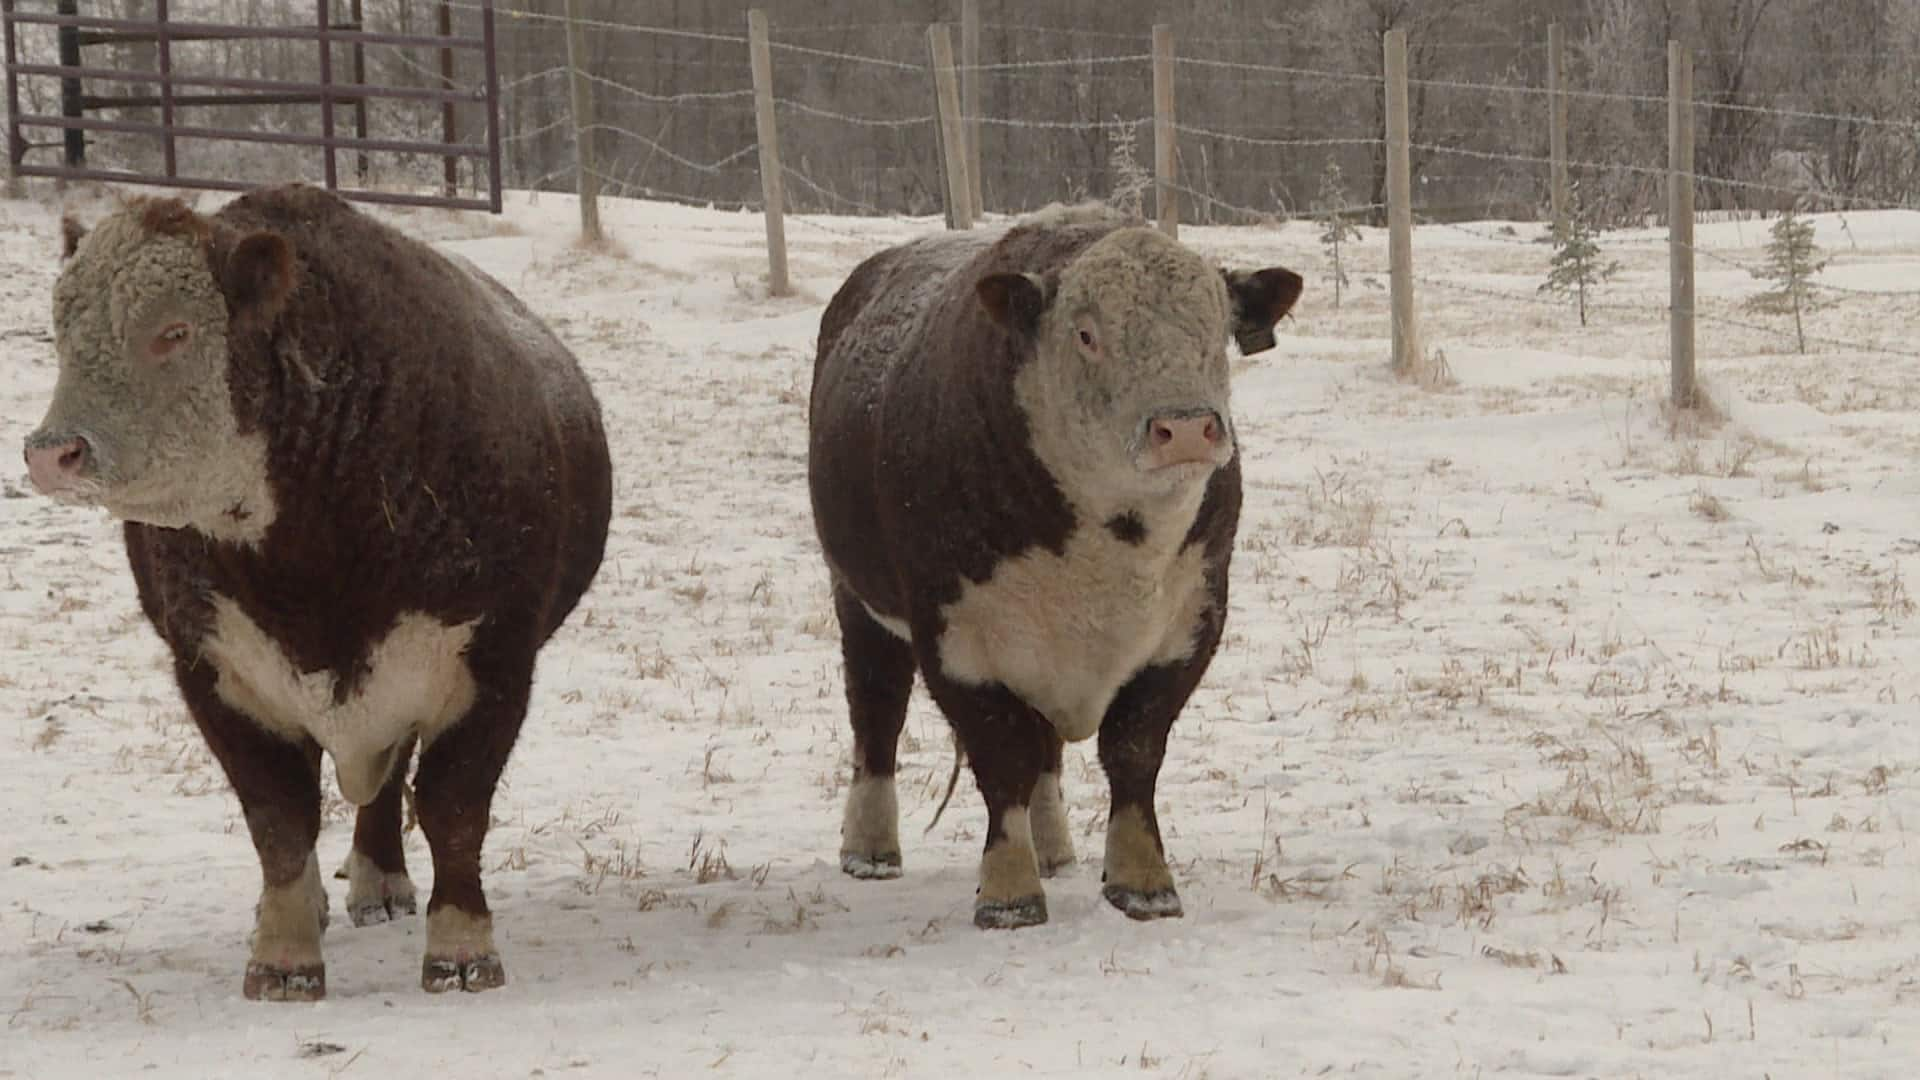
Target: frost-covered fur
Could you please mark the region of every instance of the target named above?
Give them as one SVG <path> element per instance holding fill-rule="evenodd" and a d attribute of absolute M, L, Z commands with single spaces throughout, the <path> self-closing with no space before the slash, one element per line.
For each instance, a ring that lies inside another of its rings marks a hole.
<path fill-rule="evenodd" d="M 1020 927 L 1047 919 L 1040 877 L 1072 858 L 1058 782 L 1062 741 L 1095 738 L 1113 795 L 1110 869 L 1124 869 L 1105 895 L 1129 914 L 1176 915 L 1151 802 L 1168 730 L 1216 651 L 1226 613 L 1229 564 L 1240 504 L 1237 444 L 1230 411 L 1227 341 L 1268 348 L 1272 327 L 1300 295 L 1301 278 L 1282 268 L 1227 273 L 1154 230 L 1103 206 L 1049 207 L 994 237 L 926 237 L 868 258 L 841 286 L 823 317 L 810 406 L 809 480 L 817 529 L 833 582 L 845 658 L 857 780 L 846 805 L 857 849 L 842 867 L 859 875 L 897 833 L 873 792 L 895 772 L 894 752 L 916 670 L 952 725 L 989 811 L 974 919 L 979 926 Z"/>
<path fill-rule="evenodd" d="M 416 746 L 412 804 L 434 860 L 423 989 L 482 990 L 504 983 L 479 864 L 495 789 L 525 719 L 537 655 L 596 578 L 611 516 L 611 467 L 600 411 L 590 384 L 566 346 L 499 282 L 311 186 L 295 184 L 253 190 L 204 217 L 176 199 L 130 199 L 89 232 L 73 224 L 54 310 L 62 370 L 47 420 L 29 447 L 29 470 L 41 490 L 72 488 L 119 516 L 141 610 L 168 646 L 184 704 L 236 794 L 263 873 L 261 940 L 242 987 L 248 998 L 308 1000 L 325 995 L 325 971 L 306 905 L 319 886 L 314 863 L 327 755 L 356 814 L 349 898 L 356 925 L 406 912 L 414 902 L 401 840 L 403 799 Z"/>

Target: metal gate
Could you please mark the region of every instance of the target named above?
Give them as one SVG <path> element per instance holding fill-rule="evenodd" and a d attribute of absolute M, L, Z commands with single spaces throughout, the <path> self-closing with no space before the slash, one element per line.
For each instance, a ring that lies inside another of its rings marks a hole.
<path fill-rule="evenodd" d="M 182 139 L 320 147 L 325 188 L 362 202 L 502 211 L 498 73 L 493 0 L 469 0 L 460 7 L 479 7 L 480 36 L 454 34 L 451 3 L 440 0 L 435 34 L 371 32 L 361 22 L 361 0 L 351 0 L 348 19 L 336 20 L 333 0 L 315 0 L 316 20 L 307 26 L 247 26 L 171 19 L 169 0 L 153 0 L 153 19 L 128 19 L 81 14 L 79 0 L 55 0 L 51 10 L 24 10 L 32 0 L 0 0 L 8 110 L 7 157 L 14 176 L 68 178 L 227 191 L 249 190 L 257 184 L 230 178 L 180 175 L 177 146 Z M 318 53 L 319 81 L 177 73 L 172 48 L 175 43 L 249 39 L 311 42 Z M 319 106 L 320 134 L 181 122 L 181 111 L 222 107 L 308 104 Z M 443 160 L 444 184 L 437 195 L 367 188 L 369 152 L 418 153 Z M 365 50 L 368 45 L 431 49 L 440 55 L 439 86 L 377 86 L 366 82 Z M 375 138 L 368 134 L 369 99 L 413 101 L 441 107 L 441 139 L 436 142 Z M 160 143 L 163 173 L 91 166 L 86 157 L 87 131 L 153 136 Z M 133 43 L 155 45 L 158 71 L 134 71 L 85 63 L 86 48 Z M 59 80 L 60 116 L 22 113 L 22 82 L 34 78 Z M 22 61 L 19 38 L 26 27 L 55 27 L 59 63 L 31 63 Z M 480 105 L 486 118 L 483 144 L 460 142 L 455 105 Z M 480 87 L 463 89 L 454 84 L 457 54 L 477 53 L 485 74 Z M 458 193 L 458 164 L 470 159 L 484 176 L 484 198 Z M 143 84 L 157 87 L 157 94 L 89 94 L 88 83 Z M 137 108 L 159 110 L 159 122 L 88 115 Z M 353 151 L 356 186 L 340 185 L 338 153 Z M 349 79 L 343 82 L 336 75 L 335 48 L 350 49 Z M 31 143 L 25 133 L 39 128 L 62 132 L 59 141 Z M 63 151 L 55 162 L 28 160 L 31 153 L 53 149 Z M 350 114 L 352 134 L 340 133 L 341 112 Z"/>

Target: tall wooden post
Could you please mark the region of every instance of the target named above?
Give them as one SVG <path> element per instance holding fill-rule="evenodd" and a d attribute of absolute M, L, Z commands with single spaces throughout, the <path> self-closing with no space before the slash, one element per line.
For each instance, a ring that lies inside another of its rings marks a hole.
<path fill-rule="evenodd" d="M 961 92 L 967 169 L 970 186 L 970 207 L 976 217 L 984 212 L 980 117 L 981 74 L 980 70 L 981 22 L 978 0 L 962 0 L 961 65 Z"/>
<path fill-rule="evenodd" d="M 446 144 L 451 145 L 457 143 L 457 121 L 455 104 L 450 100 L 442 105 L 443 138 Z M 454 89 L 454 51 L 450 48 L 444 47 L 439 50 L 439 63 L 442 87 L 449 91 Z M 450 155 L 443 158 L 443 172 L 445 193 L 448 198 L 456 197 L 458 181 L 458 158 Z M 453 34 L 452 6 L 449 0 L 441 0 L 437 5 L 437 25 L 439 37 L 450 38 Z"/>
<path fill-rule="evenodd" d="M 1694 238 L 1695 182 L 1692 95 L 1693 74 L 1691 54 L 1681 41 L 1669 41 L 1669 207 L 1671 294 L 1670 343 L 1672 405 L 1677 409 L 1693 409 L 1697 403 L 1696 390 L 1694 316 L 1695 309 Z"/>
<path fill-rule="evenodd" d="M 1178 235 L 1179 213 L 1178 197 L 1175 189 L 1177 156 L 1174 78 L 1175 57 L 1172 27 L 1168 24 L 1156 24 L 1152 30 L 1156 195 L 1156 211 L 1160 228 L 1172 238 Z"/>
<path fill-rule="evenodd" d="M 1394 29 L 1385 34 L 1384 57 L 1388 179 L 1387 192 L 1389 225 L 1392 328 L 1392 370 L 1403 377 L 1414 373 L 1420 358 L 1413 287 L 1411 237 L 1412 223 L 1407 41 L 1405 29 Z"/>
<path fill-rule="evenodd" d="M 329 191 L 338 189 L 336 149 L 334 143 L 336 133 L 332 65 L 333 43 L 331 39 L 332 17 L 330 0 L 318 0 L 316 10 L 320 80 L 324 89 L 321 99 L 321 125 L 324 142 L 322 149 L 325 186 Z"/>
<path fill-rule="evenodd" d="M 58 27 L 56 33 L 59 64 L 66 68 L 77 68 L 83 65 L 79 29 L 71 25 Z M 60 79 L 62 116 L 70 121 L 84 119 L 82 80 L 78 76 L 64 75 Z M 85 132 L 77 128 L 66 128 L 63 133 L 65 164 L 70 167 L 81 167 L 85 165 L 86 145 Z M 78 0 L 58 0 L 56 10 L 59 15 L 74 16 L 78 14 Z"/>
<path fill-rule="evenodd" d="M 566 46 L 570 83 L 571 118 L 576 154 L 577 182 L 582 238 L 590 244 L 598 244 L 604 241 L 597 200 L 600 182 L 594 154 L 592 96 L 586 70 L 587 52 L 579 9 L 580 0 L 565 0 Z"/>
<path fill-rule="evenodd" d="M 784 185 L 778 142 L 767 19 L 764 10 L 754 9 L 748 13 L 752 76 L 755 92 L 757 139 L 769 259 L 769 293 L 774 296 L 786 296 L 790 291 L 787 252 L 784 236 Z"/>
<path fill-rule="evenodd" d="M 160 77 L 159 94 L 161 100 L 162 154 L 165 174 L 169 179 L 178 178 L 177 140 L 174 133 L 176 114 L 173 85 L 173 74 L 169 0 L 154 0 L 156 60 Z"/>
<path fill-rule="evenodd" d="M 17 44 L 13 21 L 4 18 L 4 69 L 5 87 L 9 108 L 7 127 L 5 134 L 7 165 L 5 197 L 9 199 L 23 199 L 26 194 L 25 182 L 19 171 L 22 165 L 26 148 L 19 121 L 19 81 L 15 66 L 17 62 Z M 13 0 L 0 0 L 0 16 L 10 16 L 13 12 Z"/>
<path fill-rule="evenodd" d="M 950 33 L 945 24 L 932 24 L 927 31 L 938 108 L 942 153 L 945 167 L 946 187 L 950 202 L 949 224 L 955 229 L 966 230 L 972 228 L 971 187 L 967 172 L 963 126 L 961 122 L 959 98 Z"/>
<path fill-rule="evenodd" d="M 1568 123 L 1568 102 L 1565 83 L 1566 74 L 1562 25 L 1556 21 L 1549 25 L 1548 78 L 1549 84 L 1549 117 L 1551 172 L 1551 202 L 1553 225 L 1556 237 L 1566 235 L 1571 215 L 1567 145 Z"/>
<path fill-rule="evenodd" d="M 365 90 L 366 80 L 365 42 L 357 40 L 353 43 L 351 60 L 353 81 L 357 89 Z M 366 97 L 362 94 L 354 98 L 354 126 L 356 138 L 366 140 L 369 135 L 368 106 Z M 363 0 L 350 0 L 350 19 L 356 32 L 364 33 L 366 29 L 364 18 Z M 369 155 L 364 149 L 356 154 L 356 180 L 363 185 L 367 182 L 370 170 Z"/>

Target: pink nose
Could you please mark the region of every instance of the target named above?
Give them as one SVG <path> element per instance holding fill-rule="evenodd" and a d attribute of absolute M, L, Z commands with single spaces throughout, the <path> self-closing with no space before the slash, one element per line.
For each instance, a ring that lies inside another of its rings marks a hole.
<path fill-rule="evenodd" d="M 90 453 L 90 447 L 84 438 L 75 437 L 62 443 L 46 446 L 31 446 L 26 450 L 25 457 L 31 483 L 41 494 L 52 494 L 70 487 L 78 480 Z"/>
<path fill-rule="evenodd" d="M 1149 425 L 1149 442 L 1156 464 L 1162 467 L 1191 463 L 1211 463 L 1223 438 L 1222 424 L 1217 414 L 1207 413 L 1202 415 L 1154 418 Z"/>

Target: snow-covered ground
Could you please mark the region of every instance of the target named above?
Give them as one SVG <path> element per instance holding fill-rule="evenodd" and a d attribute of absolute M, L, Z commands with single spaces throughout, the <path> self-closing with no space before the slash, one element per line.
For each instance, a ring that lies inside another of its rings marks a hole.
<path fill-rule="evenodd" d="M 944 721 L 917 696 L 902 771 L 906 877 L 861 884 L 837 871 L 837 826 L 849 766 L 835 628 L 804 494 L 805 395 L 820 308 L 858 258 L 937 221 L 789 220 L 797 296 L 767 299 L 760 218 L 646 203 L 606 203 L 619 252 L 576 250 L 569 199 L 513 195 L 505 218 L 404 211 L 391 219 L 477 260 L 525 296 L 577 350 L 600 391 L 616 444 L 616 522 L 599 582 L 543 658 L 532 715 L 499 795 L 485 863 L 510 985 L 489 995 L 430 997 L 418 990 L 421 920 L 359 930 L 338 918 L 326 941 L 331 998 L 318 1006 L 248 1004 L 238 992 L 259 872 L 233 800 L 177 701 L 108 520 L 27 496 L 15 465 L 0 480 L 0 1077 L 453 1076 L 1166 1076 L 1912 1077 L 1920 1068 L 1920 854 L 1908 840 L 1920 753 L 1920 614 L 1920 359 L 1825 345 L 1802 357 L 1777 335 L 1791 321 L 1744 311 L 1766 224 L 1702 225 L 1701 298 L 1700 366 L 1726 423 L 1675 434 L 1664 415 L 1666 250 L 1657 230 L 1601 238 L 1624 267 L 1585 331 L 1567 306 L 1538 302 L 1548 254 L 1532 224 L 1423 227 L 1416 236 L 1424 333 L 1457 382 L 1427 391 L 1388 377 L 1383 235 L 1369 231 L 1337 313 L 1313 227 L 1186 229 L 1182 238 L 1218 256 L 1303 270 L 1310 290 L 1276 350 L 1241 364 L 1235 403 L 1249 480 L 1226 644 L 1175 734 L 1161 784 L 1162 819 L 1187 916 L 1135 925 L 1097 896 L 1105 786 L 1088 745 L 1069 747 L 1068 792 L 1083 863 L 1049 885 L 1051 923 L 1015 933 L 977 931 L 968 919 L 984 811 L 966 779 L 939 827 L 923 836 L 952 761 Z M 1855 290 L 1809 318 L 1810 334 L 1919 350 L 1920 214 L 1821 217 L 1828 280 Z M 47 329 L 57 210 L 0 202 L 0 455 L 37 424 L 56 375 Z M 335 799 L 321 843 L 330 869 L 349 844 L 348 816 Z M 431 868 L 416 830 L 408 853 L 423 887 Z"/>

